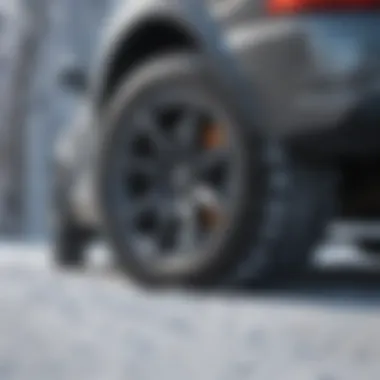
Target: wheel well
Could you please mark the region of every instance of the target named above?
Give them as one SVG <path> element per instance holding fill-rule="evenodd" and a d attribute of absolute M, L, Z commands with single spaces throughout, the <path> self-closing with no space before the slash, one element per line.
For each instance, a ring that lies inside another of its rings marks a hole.
<path fill-rule="evenodd" d="M 369 219 L 374 218 L 378 220 L 380 215 L 380 200 L 379 196 L 380 186 L 380 179 L 378 174 L 380 169 L 380 155 L 362 158 L 346 159 L 341 163 L 342 181 L 340 192 L 340 197 L 342 205 L 342 216 L 347 218 L 356 219 Z"/>
<path fill-rule="evenodd" d="M 105 87 L 102 97 L 102 105 L 111 96 L 116 88 L 119 81 L 133 71 L 138 65 L 155 56 L 164 53 L 181 50 L 193 51 L 198 49 L 198 44 L 194 37 L 180 27 L 169 22 L 155 21 L 149 21 L 138 27 L 138 29 L 122 43 L 122 47 L 117 53 L 110 64 Z"/>

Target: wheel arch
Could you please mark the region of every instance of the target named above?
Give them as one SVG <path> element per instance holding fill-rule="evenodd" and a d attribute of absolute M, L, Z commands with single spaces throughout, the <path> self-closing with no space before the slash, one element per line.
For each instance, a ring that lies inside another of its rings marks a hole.
<path fill-rule="evenodd" d="M 102 85 L 98 93 L 98 107 L 102 108 L 115 90 L 119 81 L 123 78 L 126 78 L 137 66 L 159 54 L 173 52 L 182 50 L 189 51 L 198 52 L 202 51 L 201 41 L 195 34 L 182 24 L 171 19 L 157 18 L 149 18 L 130 28 L 119 37 L 108 57 L 102 80 Z"/>

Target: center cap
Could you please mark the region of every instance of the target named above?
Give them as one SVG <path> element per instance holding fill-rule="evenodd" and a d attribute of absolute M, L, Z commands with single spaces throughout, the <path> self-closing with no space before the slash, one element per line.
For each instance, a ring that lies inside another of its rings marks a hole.
<path fill-rule="evenodd" d="M 173 168 L 172 173 L 172 177 L 173 185 L 178 189 L 182 190 L 186 190 L 191 183 L 192 178 L 192 174 L 190 168 L 186 165 L 177 165 Z"/>

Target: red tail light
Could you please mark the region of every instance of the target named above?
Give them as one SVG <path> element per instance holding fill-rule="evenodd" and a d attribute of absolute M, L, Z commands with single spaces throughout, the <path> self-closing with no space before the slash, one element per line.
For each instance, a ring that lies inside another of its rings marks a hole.
<path fill-rule="evenodd" d="M 380 0 L 268 0 L 268 9 L 270 14 L 287 14 L 320 11 L 361 11 L 375 9 L 380 9 Z"/>

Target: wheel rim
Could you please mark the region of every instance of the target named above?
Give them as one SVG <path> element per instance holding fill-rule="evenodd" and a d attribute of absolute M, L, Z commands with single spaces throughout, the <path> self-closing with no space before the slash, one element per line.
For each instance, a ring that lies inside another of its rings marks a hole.
<path fill-rule="evenodd" d="M 115 140 L 107 183 L 111 193 L 113 213 L 117 219 L 118 227 L 123 226 L 123 234 L 130 252 L 134 253 L 134 258 L 147 262 L 151 265 L 175 265 L 184 261 L 204 256 L 212 243 L 221 238 L 228 228 L 234 212 L 241 185 L 240 152 L 234 133 L 234 127 L 222 108 L 198 94 L 192 94 L 188 90 L 183 93 L 176 91 L 170 95 L 166 89 L 165 98 L 157 96 L 152 99 L 141 101 L 119 129 L 120 133 Z"/>

